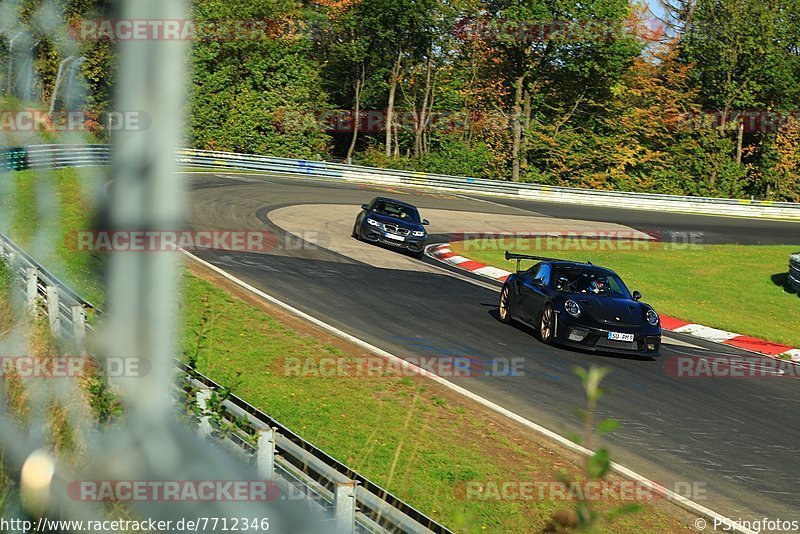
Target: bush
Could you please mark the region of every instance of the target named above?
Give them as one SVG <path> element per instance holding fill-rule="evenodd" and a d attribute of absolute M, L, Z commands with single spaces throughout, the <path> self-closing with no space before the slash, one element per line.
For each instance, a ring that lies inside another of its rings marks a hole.
<path fill-rule="evenodd" d="M 461 140 L 453 139 L 445 139 L 439 143 L 438 147 L 430 153 L 418 158 L 404 156 L 387 158 L 383 150 L 377 147 L 368 149 L 357 155 L 356 163 L 363 165 L 382 168 L 406 170 L 467 177 L 488 177 L 487 169 L 493 157 L 488 147 L 482 142 L 473 143 L 470 147 Z"/>

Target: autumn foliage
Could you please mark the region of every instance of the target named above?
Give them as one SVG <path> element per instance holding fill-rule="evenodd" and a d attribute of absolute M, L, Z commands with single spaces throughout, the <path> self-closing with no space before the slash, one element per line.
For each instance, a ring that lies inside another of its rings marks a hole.
<path fill-rule="evenodd" d="M 187 144 L 207 148 L 313 159 L 352 159 L 354 163 L 558 185 L 636 191 L 797 201 L 800 196 L 797 111 L 800 107 L 800 15 L 797 0 L 672 0 L 662 21 L 644 3 L 626 0 L 522 0 L 305 0 L 193 0 L 195 19 L 205 24 L 231 19 L 270 20 L 281 26 L 266 39 L 199 40 L 193 44 Z M 101 114 L 108 105 L 114 78 L 114 50 L 106 43 L 82 43 L 91 110 Z M 352 115 L 354 110 L 385 116 L 385 130 L 333 131 L 318 120 L 327 110 Z M 796 118 L 777 128 L 743 129 L 736 113 L 783 111 Z M 60 59 L 44 38 L 37 66 L 45 98 Z M 70 20 L 99 15 L 102 2 L 72 0 L 67 10 Z M 690 119 L 706 114 L 732 118 L 719 125 Z M 460 117 L 444 128 L 439 117 Z"/>

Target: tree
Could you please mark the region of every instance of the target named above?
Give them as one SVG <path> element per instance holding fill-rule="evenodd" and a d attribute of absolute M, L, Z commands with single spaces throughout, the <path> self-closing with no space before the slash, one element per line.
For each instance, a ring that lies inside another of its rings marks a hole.
<path fill-rule="evenodd" d="M 721 111 L 720 131 L 735 131 L 737 147 L 733 156 L 737 163 L 741 163 L 745 142 L 745 126 L 738 116 L 740 110 L 765 110 L 789 105 L 793 110 L 800 102 L 800 88 L 797 83 L 800 72 L 800 57 L 797 52 L 799 34 L 796 20 L 798 4 L 796 0 L 697 0 L 691 31 L 685 34 L 682 41 L 685 58 L 696 65 L 696 76 L 704 108 Z"/>
<path fill-rule="evenodd" d="M 592 111 L 581 107 L 609 98 L 611 89 L 643 47 L 633 34 L 625 30 L 625 24 L 632 12 L 627 0 L 597 0 L 586 2 L 563 0 L 554 1 L 520 0 L 515 1 L 502 0 L 487 2 L 488 19 L 481 24 L 492 32 L 492 48 L 498 61 L 499 73 L 509 89 L 510 101 L 506 105 L 511 111 L 511 180 L 519 180 L 526 170 L 531 137 L 536 135 L 530 127 L 551 122 L 558 116 L 573 120 Z M 545 162 L 533 161 L 534 166 Z"/>
<path fill-rule="evenodd" d="M 195 17 L 201 30 L 206 24 L 212 32 L 231 21 L 267 21 L 253 29 L 251 36 L 227 32 L 218 38 L 196 41 L 192 52 L 193 80 L 190 97 L 189 130 L 194 145 L 201 148 L 269 154 L 279 156 L 309 158 L 318 157 L 327 151 L 328 139 L 315 117 L 328 107 L 326 94 L 322 87 L 319 64 L 312 52 L 312 42 L 293 31 L 303 24 L 305 14 L 292 3 L 275 0 L 229 0 L 223 3 L 210 0 L 195 0 Z"/>
<path fill-rule="evenodd" d="M 800 201 L 800 120 L 796 117 L 791 117 L 778 130 L 776 134 L 763 137 L 760 144 L 759 151 L 762 155 L 759 165 L 753 174 L 765 191 L 765 197 L 770 199 L 796 202 Z"/>

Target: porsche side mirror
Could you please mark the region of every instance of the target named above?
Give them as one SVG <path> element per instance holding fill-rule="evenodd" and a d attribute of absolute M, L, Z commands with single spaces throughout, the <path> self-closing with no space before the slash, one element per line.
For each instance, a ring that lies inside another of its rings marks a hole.
<path fill-rule="evenodd" d="M 634 301 L 638 301 L 642 298 L 642 294 L 637 290 L 633 291 L 632 297 Z"/>
<path fill-rule="evenodd" d="M 361 207 L 362 210 L 367 210 L 369 209 L 369 205 L 367 204 L 362 204 Z"/>
<path fill-rule="evenodd" d="M 423 219 L 421 223 L 423 225 L 430 225 L 430 223 L 428 219 Z"/>

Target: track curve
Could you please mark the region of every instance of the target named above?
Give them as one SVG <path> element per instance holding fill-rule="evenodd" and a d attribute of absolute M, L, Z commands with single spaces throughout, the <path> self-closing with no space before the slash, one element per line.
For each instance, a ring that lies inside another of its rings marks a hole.
<path fill-rule="evenodd" d="M 198 254 L 205 260 L 320 319 L 398 356 L 427 356 L 441 352 L 477 357 L 487 361 L 496 357 L 524 359 L 525 376 L 456 378 L 452 381 L 527 418 L 566 436 L 579 430 L 574 410 L 582 405 L 583 392 L 571 367 L 596 362 L 611 369 L 606 383 L 614 392 L 603 399 L 600 417 L 614 417 L 622 423 L 621 429 L 605 438 L 615 460 L 672 489 L 676 483 L 696 483 L 705 493 L 690 498 L 730 517 L 775 517 L 791 519 L 800 507 L 796 486 L 800 476 L 800 398 L 797 379 L 688 380 L 671 377 L 664 369 L 664 360 L 675 355 L 747 354 L 740 350 L 677 335 L 670 335 L 659 362 L 580 353 L 542 345 L 524 328 L 504 325 L 496 318 L 497 284 L 470 281 L 466 275 L 455 274 L 429 260 L 423 263 L 392 251 L 356 242 L 340 235 L 349 210 L 353 220 L 360 204 L 381 193 L 414 202 L 427 218 L 430 210 L 444 210 L 469 220 L 515 221 L 527 218 L 538 223 L 556 217 L 626 226 L 647 232 L 696 232 L 706 243 L 799 243 L 799 223 L 669 214 L 492 199 L 273 176 L 221 175 L 200 173 L 188 175 L 191 187 L 189 223 L 196 228 L 242 229 L 267 227 L 285 244 L 290 236 L 315 235 L 316 246 L 280 247 L 268 254 L 216 252 Z M 432 237 L 446 241 L 453 227 L 441 226 Z M 318 217 L 308 210 L 307 205 L 318 205 Z"/>

